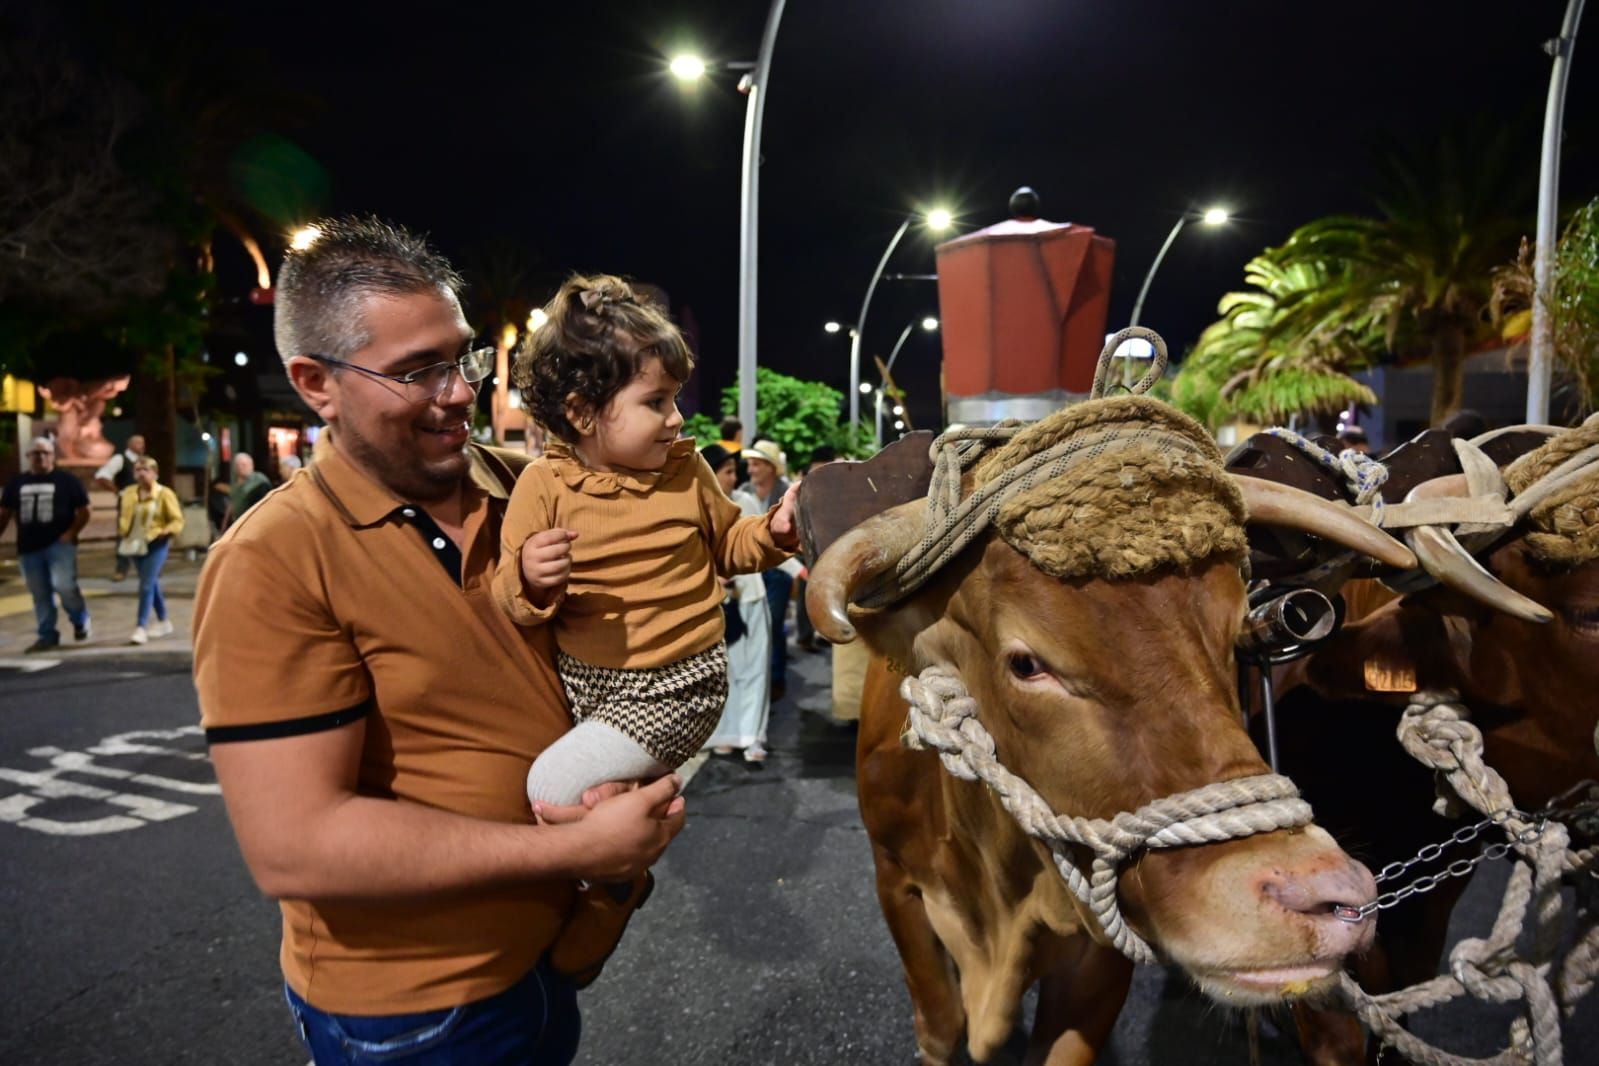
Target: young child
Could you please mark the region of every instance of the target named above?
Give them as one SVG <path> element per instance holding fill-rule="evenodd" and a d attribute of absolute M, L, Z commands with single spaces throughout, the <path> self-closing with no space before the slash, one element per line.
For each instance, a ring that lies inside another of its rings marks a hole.
<path fill-rule="evenodd" d="M 618 277 L 571 277 L 546 308 L 548 321 L 528 335 L 516 357 L 512 378 L 522 391 L 524 407 L 549 433 L 545 455 L 525 469 L 514 488 L 502 528 L 502 553 L 493 587 L 499 605 L 520 626 L 554 625 L 558 665 L 577 725 L 536 759 L 527 779 L 530 802 L 557 805 L 578 804 L 585 789 L 604 782 L 656 777 L 686 762 L 714 731 L 726 701 L 728 671 L 719 576 L 755 572 L 781 564 L 797 547 L 792 490 L 764 516 L 745 516 L 723 492 L 692 439 L 677 439 L 682 420 L 674 399 L 693 367 L 692 356 L 675 325 Z"/>

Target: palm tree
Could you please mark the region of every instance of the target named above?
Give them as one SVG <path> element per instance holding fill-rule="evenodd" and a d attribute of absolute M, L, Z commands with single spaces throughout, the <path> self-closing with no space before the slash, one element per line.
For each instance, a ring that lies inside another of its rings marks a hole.
<path fill-rule="evenodd" d="M 1530 159 L 1513 154 L 1509 132 L 1497 125 L 1489 135 L 1445 135 L 1433 152 L 1419 155 L 1390 154 L 1380 162 L 1383 191 L 1376 200 L 1380 217 L 1334 216 L 1301 226 L 1271 257 L 1284 268 L 1306 265 L 1325 271 L 1326 282 L 1315 296 L 1285 310 L 1279 325 L 1283 342 L 1290 348 L 1333 330 L 1359 339 L 1372 360 L 1407 362 L 1425 358 L 1435 371 L 1430 415 L 1435 425 L 1460 407 L 1465 355 L 1476 344 L 1494 336 L 1486 314 L 1492 295 L 1494 269 L 1512 257 L 1530 218 L 1526 209 L 1533 186 Z"/>
<path fill-rule="evenodd" d="M 1288 336 L 1283 324 L 1300 316 L 1311 317 L 1322 309 L 1329 290 L 1326 266 L 1312 263 L 1281 264 L 1271 249 L 1246 264 L 1245 279 L 1252 289 L 1226 294 L 1217 306 L 1222 318 L 1207 328 L 1172 383 L 1172 402 L 1214 429 L 1236 417 L 1259 423 L 1281 423 L 1294 414 L 1331 414 L 1355 404 L 1377 402 L 1371 390 L 1346 373 L 1365 365 L 1372 324 L 1349 324 Z"/>

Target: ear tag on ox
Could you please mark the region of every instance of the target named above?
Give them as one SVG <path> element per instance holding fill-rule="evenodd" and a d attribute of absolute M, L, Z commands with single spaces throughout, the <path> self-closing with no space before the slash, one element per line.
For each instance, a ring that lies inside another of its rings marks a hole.
<path fill-rule="evenodd" d="M 1364 667 L 1364 680 L 1367 690 L 1374 692 L 1412 693 L 1418 690 L 1415 668 L 1408 662 L 1394 660 L 1385 661 L 1382 656 L 1374 656 L 1365 660 Z"/>

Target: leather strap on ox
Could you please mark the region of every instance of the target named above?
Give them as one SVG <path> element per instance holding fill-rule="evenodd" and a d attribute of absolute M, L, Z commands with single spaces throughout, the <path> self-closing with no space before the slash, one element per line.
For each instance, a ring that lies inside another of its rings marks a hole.
<path fill-rule="evenodd" d="M 1216 783 L 1154 801 L 1135 811 L 1119 813 L 1107 820 L 1056 815 L 1033 787 L 999 763 L 993 738 L 978 721 L 976 704 L 953 669 L 935 665 L 904 681 L 900 691 L 910 705 L 907 746 L 936 749 L 945 768 L 958 779 L 984 782 L 1028 834 L 1046 843 L 1070 891 L 1089 909 L 1113 947 L 1138 964 L 1156 961 L 1155 951 L 1126 923 L 1118 904 L 1117 887 L 1122 865 L 1141 849 L 1201 845 L 1307 825 L 1312 821 L 1312 812 L 1288 777 L 1264 775 Z M 1086 877 L 1073 861 L 1071 846 L 1087 847 L 1095 856 Z"/>

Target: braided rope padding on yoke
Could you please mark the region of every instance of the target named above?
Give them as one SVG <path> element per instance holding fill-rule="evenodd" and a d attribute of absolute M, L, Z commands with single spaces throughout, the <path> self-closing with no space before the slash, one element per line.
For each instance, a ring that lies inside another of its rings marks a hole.
<path fill-rule="evenodd" d="M 1557 974 L 1554 964 L 1562 930 L 1561 875 L 1593 870 L 1595 850 L 1572 851 L 1566 826 L 1555 820 L 1534 820 L 1516 809 L 1505 780 L 1482 760 L 1482 736 L 1454 694 L 1421 692 L 1414 695 L 1398 726 L 1398 738 L 1408 753 L 1439 775 L 1440 801 L 1446 808 L 1464 802 L 1485 815 L 1503 815 L 1501 827 L 1514 848 L 1515 863 L 1500 910 L 1488 937 L 1462 939 L 1450 953 L 1448 974 L 1396 992 L 1370 996 L 1346 973 L 1339 988 L 1347 1003 L 1380 1040 L 1421 1066 L 1474 1066 L 1522 1063 L 1556 1066 L 1563 1060 L 1560 1022 L 1591 989 L 1599 969 L 1599 931 L 1590 915 L 1579 914 L 1577 941 Z M 1487 1059 L 1464 1058 L 1432 1046 L 1402 1027 L 1404 1015 L 1466 996 L 1493 1003 L 1526 1002 L 1525 1013 L 1511 1022 L 1508 1048 Z M 1517 957 L 1516 950 L 1532 910 L 1530 958 Z"/>
<path fill-rule="evenodd" d="M 1310 824 L 1313 814 L 1290 780 L 1273 774 L 1215 783 L 1149 803 L 1136 811 L 1119 813 L 1110 819 L 1093 819 L 1054 814 L 1034 788 L 1000 764 L 993 739 L 977 718 L 975 702 L 953 670 L 935 665 L 902 683 L 901 693 L 910 705 L 909 729 L 920 744 L 938 751 L 943 765 L 955 778 L 987 784 L 1026 833 L 1046 843 L 1070 892 L 1088 908 L 1113 946 L 1136 963 L 1155 962 L 1155 952 L 1124 920 L 1117 898 L 1117 881 L 1122 864 L 1141 849 L 1178 847 L 1216 842 Z M 1092 865 L 1086 876 L 1075 866 L 1069 848 L 1076 844 L 1093 851 Z"/>
<path fill-rule="evenodd" d="M 1599 453 L 1599 415 L 1594 415 L 1577 428 L 1552 438 L 1548 443 L 1514 461 L 1504 472 L 1507 485 L 1520 497 L 1528 498 L 1535 485 L 1542 493 L 1526 518 L 1529 528 L 1525 541 L 1534 560 L 1556 569 L 1570 568 L 1599 559 Z"/>
<path fill-rule="evenodd" d="M 1218 554 L 1242 560 L 1247 544 L 1244 528 L 1247 514 L 1240 492 L 1225 471 L 1219 449 L 1198 423 L 1160 401 L 1138 395 L 1080 402 L 1033 424 L 1006 422 L 993 427 L 951 430 L 935 440 L 931 452 L 934 466 L 923 539 L 892 568 L 865 587 L 855 598 L 864 607 L 881 607 L 901 599 L 925 583 L 991 527 L 1042 571 L 1057 578 L 1090 577 L 1129 578 L 1161 568 L 1187 569 Z"/>

